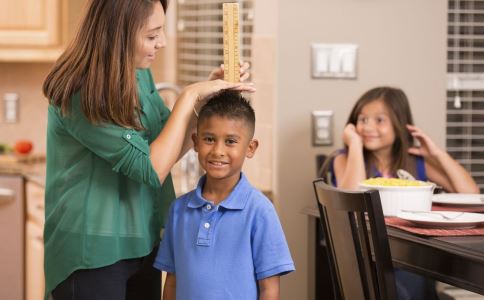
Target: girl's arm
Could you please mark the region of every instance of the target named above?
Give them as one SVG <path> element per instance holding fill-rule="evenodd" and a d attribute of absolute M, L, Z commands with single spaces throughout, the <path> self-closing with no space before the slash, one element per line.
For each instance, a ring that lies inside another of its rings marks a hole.
<path fill-rule="evenodd" d="M 436 146 L 434 142 L 420 129 L 412 125 L 407 125 L 408 130 L 413 136 L 419 140 L 421 147 L 413 147 L 409 149 L 409 153 L 416 155 L 424 156 L 425 162 L 425 166 L 427 171 L 427 175 L 430 180 L 441 186 L 448 192 L 467 193 L 479 193 L 479 188 L 470 174 L 455 160 L 445 151 Z"/>
<path fill-rule="evenodd" d="M 167 275 L 163 289 L 163 300 L 176 300 L 176 278 L 175 274 L 171 273 L 167 273 Z"/>
<path fill-rule="evenodd" d="M 202 101 L 211 95 L 221 90 L 228 89 L 234 89 L 240 91 L 254 92 L 255 90 L 251 84 L 243 83 L 231 83 L 221 80 L 214 80 L 191 84 L 184 88 L 180 96 L 176 102 L 165 126 L 159 135 L 150 145 L 150 158 L 152 165 L 158 176 L 160 182 L 163 182 L 170 170 L 176 162 L 182 152 L 186 133 L 189 128 L 190 119 L 193 117 L 193 109 L 196 104 Z"/>
<path fill-rule="evenodd" d="M 343 134 L 343 141 L 348 147 L 348 153 L 345 155 L 339 155 L 334 158 L 334 171 L 336 178 L 338 187 L 349 189 L 357 189 L 360 182 L 366 179 L 366 173 L 363 152 L 363 145 L 361 137 L 358 134 L 354 125 L 349 123 L 345 128 Z"/>
<path fill-rule="evenodd" d="M 262 279 L 258 281 L 259 285 L 260 293 L 260 300 L 278 300 L 279 298 L 279 294 L 280 278 L 277 274 L 276 276 L 272 276 L 267 278 Z"/>

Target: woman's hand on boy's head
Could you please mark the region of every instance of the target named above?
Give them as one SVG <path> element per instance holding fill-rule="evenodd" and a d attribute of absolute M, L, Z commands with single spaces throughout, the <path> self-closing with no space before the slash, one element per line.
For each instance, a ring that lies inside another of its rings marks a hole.
<path fill-rule="evenodd" d="M 363 144 L 361 136 L 360 136 L 356 130 L 356 129 L 355 125 L 350 123 L 345 126 L 343 133 L 343 141 L 348 147 L 353 146 L 362 146 Z"/>
<path fill-rule="evenodd" d="M 240 82 L 244 82 L 245 81 L 250 77 L 250 73 L 249 71 L 250 67 L 249 63 L 245 62 L 240 62 Z M 224 79 L 224 66 L 223 64 L 216 68 L 210 73 L 208 80 Z"/>
<path fill-rule="evenodd" d="M 220 79 L 215 79 L 217 80 L 206 81 L 194 83 L 189 85 L 185 87 L 182 93 L 190 96 L 188 97 L 195 97 L 197 100 L 196 106 L 200 106 L 204 104 L 205 100 L 210 96 L 222 90 L 230 89 L 242 92 L 255 92 L 255 86 L 251 83 L 233 83 L 225 81 Z"/>
<path fill-rule="evenodd" d="M 419 128 L 413 125 L 407 124 L 406 126 L 410 134 L 419 141 L 421 147 L 413 147 L 409 148 L 408 153 L 425 157 L 435 157 L 441 154 L 442 150 L 435 144 L 431 138 L 427 135 Z"/>

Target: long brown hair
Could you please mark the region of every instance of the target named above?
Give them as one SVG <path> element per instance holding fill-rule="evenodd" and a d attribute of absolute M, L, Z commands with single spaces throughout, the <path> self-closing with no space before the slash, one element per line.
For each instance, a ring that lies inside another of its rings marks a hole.
<path fill-rule="evenodd" d="M 70 110 L 70 100 L 74 93 L 80 92 L 82 109 L 87 119 L 93 123 L 99 123 L 106 122 L 129 128 L 142 129 L 137 112 L 139 105 L 136 78 L 135 54 L 138 43 L 138 34 L 153 10 L 154 3 L 160 1 L 165 11 L 167 7 L 167 0 L 91 0 L 85 15 L 75 38 L 56 62 L 46 79 L 43 86 L 43 93 L 49 100 L 50 104 L 60 107 L 63 115 L 68 115 Z"/>
<path fill-rule="evenodd" d="M 353 124 L 356 126 L 358 118 L 364 106 L 371 102 L 379 100 L 383 101 L 384 105 L 388 109 L 395 134 L 395 138 L 391 152 L 392 156 L 391 171 L 394 175 L 398 169 L 402 168 L 416 175 L 415 159 L 408 154 L 408 149 L 413 145 L 413 138 L 405 126 L 408 124 L 413 124 L 413 119 L 408 99 L 404 92 L 400 89 L 391 87 L 378 87 L 370 90 L 363 94 L 356 103 L 352 110 L 348 119 L 347 124 Z M 372 177 L 375 170 L 374 165 L 375 159 L 371 151 L 364 149 L 364 157 L 367 164 L 367 176 Z"/>
<path fill-rule="evenodd" d="M 387 108 L 390 114 L 390 118 L 395 134 L 395 139 L 391 150 L 392 160 L 390 170 L 394 175 L 398 169 L 402 168 L 408 171 L 417 177 L 416 170 L 416 162 L 415 157 L 408 154 L 408 150 L 413 144 L 413 138 L 406 128 L 406 124 L 413 124 L 413 119 L 409 103 L 406 95 L 401 89 L 390 87 L 376 87 L 364 93 L 355 104 L 350 114 L 346 124 L 352 124 L 356 126 L 358 118 L 364 106 L 374 101 L 381 100 Z M 329 183 L 334 175 L 331 166 L 335 157 L 341 153 L 340 149 L 330 154 L 318 171 L 318 177 L 321 177 Z M 366 164 L 366 176 L 369 178 L 376 176 L 375 158 L 371 151 L 363 149 L 364 160 Z"/>

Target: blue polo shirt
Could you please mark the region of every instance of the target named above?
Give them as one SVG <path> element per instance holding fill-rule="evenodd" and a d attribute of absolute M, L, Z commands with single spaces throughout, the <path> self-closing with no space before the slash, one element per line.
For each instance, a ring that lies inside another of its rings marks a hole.
<path fill-rule="evenodd" d="M 176 274 L 176 291 L 177 299 L 224 299 L 258 299 L 257 280 L 276 275 L 282 275 L 295 270 L 282 228 L 273 205 L 262 193 L 251 186 L 244 174 L 241 173 L 241 178 L 229 196 L 217 206 L 202 197 L 202 190 L 205 180 L 205 176 L 201 178 L 196 189 L 182 196 L 172 204 L 162 240 L 154 266 L 158 269 Z"/>

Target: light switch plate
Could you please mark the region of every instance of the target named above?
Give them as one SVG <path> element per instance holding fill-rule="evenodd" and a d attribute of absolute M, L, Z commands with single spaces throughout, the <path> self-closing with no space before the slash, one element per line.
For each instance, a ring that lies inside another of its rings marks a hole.
<path fill-rule="evenodd" d="M 319 110 L 317 111 L 313 111 L 311 115 L 312 123 L 312 142 L 313 146 L 332 145 L 333 141 L 332 135 L 333 124 L 332 126 L 333 120 L 332 122 L 333 116 L 333 111 L 327 110 Z"/>
<path fill-rule="evenodd" d="M 5 93 L 3 98 L 4 104 L 4 122 L 9 123 L 14 123 L 18 122 L 19 110 L 18 112 L 19 106 L 19 95 L 16 93 Z"/>
<path fill-rule="evenodd" d="M 341 78 L 356 79 L 356 74 L 357 52 L 358 46 L 355 44 L 329 44 L 313 43 L 311 46 L 311 55 L 312 77 L 315 78 Z"/>

